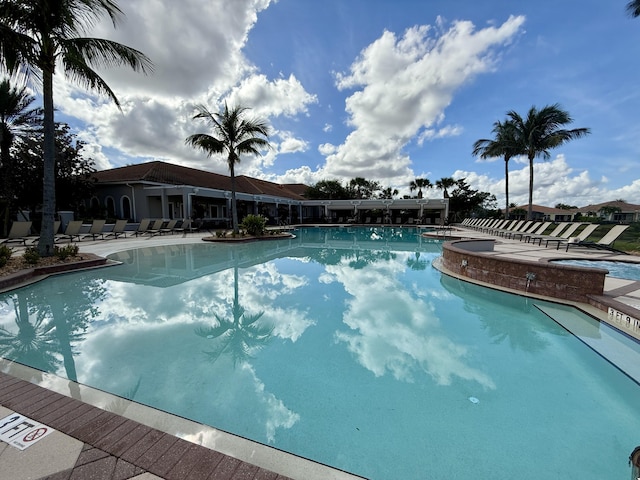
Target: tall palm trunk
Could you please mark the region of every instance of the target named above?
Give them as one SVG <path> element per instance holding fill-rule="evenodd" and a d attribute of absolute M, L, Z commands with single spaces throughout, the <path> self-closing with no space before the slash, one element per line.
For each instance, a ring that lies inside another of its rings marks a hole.
<path fill-rule="evenodd" d="M 0 148 L 1 162 L 3 167 L 4 175 L 3 173 L 2 185 L 6 199 L 6 203 L 2 223 L 2 233 L 3 237 L 8 236 L 9 228 L 9 224 L 11 216 L 11 212 L 13 205 L 13 167 L 11 156 L 9 151 L 11 142 L 7 131 L 2 137 Z"/>
<path fill-rule="evenodd" d="M 53 96 L 53 66 L 49 69 L 43 69 L 43 93 L 44 115 L 44 141 L 43 150 L 44 156 L 42 220 L 40 238 L 38 245 L 38 251 L 41 256 L 49 256 L 53 254 L 54 234 L 53 230 L 55 209 L 55 130 Z"/>
<path fill-rule="evenodd" d="M 532 208 L 533 202 L 533 196 L 534 174 L 533 165 L 534 161 L 534 157 L 529 156 L 529 166 L 530 170 L 529 183 L 529 194 L 528 213 L 527 220 L 533 220 Z"/>
<path fill-rule="evenodd" d="M 509 172 L 508 165 L 510 158 L 511 157 L 505 156 L 505 219 L 509 219 Z"/>
<path fill-rule="evenodd" d="M 232 226 L 234 234 L 239 234 L 238 219 L 237 209 L 236 192 L 236 183 L 234 167 L 234 163 L 230 161 L 229 164 L 230 168 L 231 188 L 231 197 L 232 219 Z"/>

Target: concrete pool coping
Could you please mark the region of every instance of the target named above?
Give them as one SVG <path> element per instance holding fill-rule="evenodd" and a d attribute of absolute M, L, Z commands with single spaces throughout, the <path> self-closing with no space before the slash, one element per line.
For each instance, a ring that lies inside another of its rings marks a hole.
<path fill-rule="evenodd" d="M 53 480 L 73 478 L 132 478 L 143 480 L 179 478 L 241 479 L 356 479 L 360 477 L 282 452 L 208 427 L 131 402 L 126 412 L 112 413 L 103 408 L 117 398 L 89 388 L 0 359 L 0 419 L 14 411 L 59 430 L 22 452 L 0 441 L 0 478 L 43 478 L 32 473 L 34 468 L 56 468 L 55 472 L 46 474 Z M 149 237 L 135 237 L 79 242 L 80 251 L 103 257 L 125 250 L 143 247 L 202 242 L 202 236 L 210 236 L 209 232 Z M 573 248 L 569 253 L 501 238 L 491 254 L 507 259 L 543 262 L 553 258 L 583 258 L 583 252 Z M 606 278 L 604 289 L 605 299 L 632 308 L 633 302 L 640 304 L 640 282 Z M 606 321 L 602 311 L 592 305 L 572 303 L 596 318 Z M 482 233 L 461 230 L 450 232 L 464 238 L 490 238 Z M 599 251 L 585 253 L 610 260 L 618 255 Z M 80 399 L 72 397 L 74 391 L 81 392 Z M 208 435 L 213 441 L 205 441 Z"/>

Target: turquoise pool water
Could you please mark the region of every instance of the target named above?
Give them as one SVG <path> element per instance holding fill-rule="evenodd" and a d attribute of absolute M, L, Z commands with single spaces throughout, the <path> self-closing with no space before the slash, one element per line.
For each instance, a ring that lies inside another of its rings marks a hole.
<path fill-rule="evenodd" d="M 503 479 L 561 478 L 586 480 L 629 478 L 628 456 L 640 441 L 640 385 L 589 347 L 588 341 L 611 334 L 571 309 L 485 289 L 440 274 L 431 264 L 440 254 L 440 243 L 420 238 L 415 229 L 314 229 L 297 230 L 295 239 L 238 245 L 205 244 L 158 247 L 122 252 L 113 256 L 124 264 L 92 271 L 62 275 L 0 296 L 0 355 L 307 458 L 377 480 L 482 478 Z M 572 335 L 551 317 L 566 315 L 581 337 Z M 631 346 L 629 355 L 637 354 L 637 346 Z"/>
<path fill-rule="evenodd" d="M 640 281 L 640 263 L 623 262 L 617 261 L 593 260 L 570 259 L 566 260 L 553 260 L 553 263 L 558 263 L 566 265 L 571 265 L 592 268 L 599 268 L 608 270 L 610 276 L 618 278 Z"/>

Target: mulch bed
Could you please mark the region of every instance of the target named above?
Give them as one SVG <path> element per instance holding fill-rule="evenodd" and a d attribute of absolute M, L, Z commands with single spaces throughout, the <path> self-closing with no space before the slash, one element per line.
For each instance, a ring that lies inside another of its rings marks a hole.
<path fill-rule="evenodd" d="M 107 259 L 90 253 L 84 253 L 62 260 L 56 256 L 41 258 L 36 265 L 31 265 L 24 261 L 23 256 L 17 256 L 11 257 L 5 266 L 0 269 L 0 290 L 5 290 L 28 282 L 34 278 L 51 274 L 103 265 L 107 262 Z"/>

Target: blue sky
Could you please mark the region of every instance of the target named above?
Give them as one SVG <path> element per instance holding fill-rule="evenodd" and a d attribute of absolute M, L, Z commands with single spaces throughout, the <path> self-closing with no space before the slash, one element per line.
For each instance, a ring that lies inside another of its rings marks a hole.
<path fill-rule="evenodd" d="M 202 103 L 217 111 L 224 102 L 243 104 L 272 125 L 272 149 L 259 158 L 243 158 L 237 172 L 277 182 L 300 182 L 311 184 L 324 179 L 348 180 L 359 175 L 407 193 L 409 182 L 419 176 L 435 181 L 443 177 L 466 178 L 471 187 L 495 194 L 501 206 L 504 201 L 504 160 L 479 161 L 470 154 L 474 140 L 490 137 L 492 125 L 512 109 L 524 116 L 529 108 L 558 103 L 575 118 L 571 127 L 589 127 L 592 135 L 556 149 L 548 161 L 536 161 L 534 203 L 552 206 L 559 202 L 580 206 L 616 199 L 640 204 L 640 100 L 636 85 L 640 60 L 640 20 L 626 16 L 626 1 L 576 0 L 525 2 L 502 0 L 277 0 L 202 1 L 134 0 L 119 3 L 126 16 L 116 30 L 106 23 L 96 26 L 91 35 L 116 40 L 145 52 L 155 64 L 154 74 L 146 76 L 120 69 L 101 72 L 123 104 L 122 113 L 104 99 L 90 95 L 57 75 L 55 97 L 59 119 L 72 124 L 101 169 L 156 159 L 226 174 L 224 158 L 210 158 L 184 145 L 185 136 L 207 129 L 192 119 L 195 104 Z M 522 158 L 510 161 L 510 201 L 527 203 L 528 165 Z M 426 195 L 441 196 L 439 190 Z"/>

